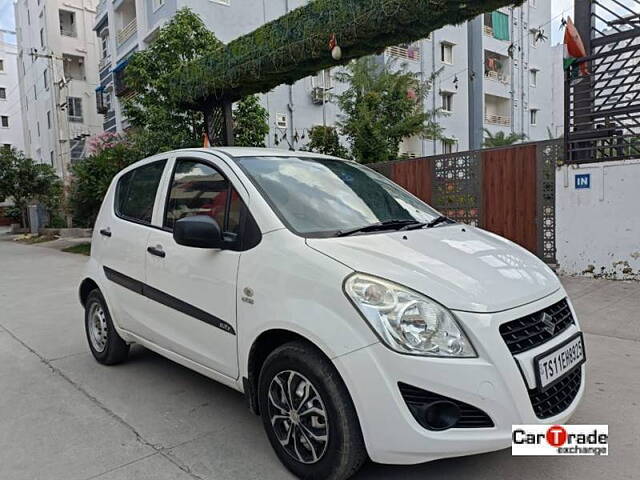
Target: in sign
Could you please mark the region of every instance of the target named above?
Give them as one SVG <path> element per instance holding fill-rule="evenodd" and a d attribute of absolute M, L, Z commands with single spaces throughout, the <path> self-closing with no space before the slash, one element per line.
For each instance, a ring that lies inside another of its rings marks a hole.
<path fill-rule="evenodd" d="M 591 175 L 589 174 L 578 174 L 576 175 L 575 176 L 575 189 L 590 189 L 590 179 Z"/>

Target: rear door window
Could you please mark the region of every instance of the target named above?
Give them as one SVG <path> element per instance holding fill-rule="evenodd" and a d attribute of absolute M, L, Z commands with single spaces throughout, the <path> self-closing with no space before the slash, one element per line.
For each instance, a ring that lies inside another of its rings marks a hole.
<path fill-rule="evenodd" d="M 116 190 L 115 207 L 116 214 L 123 219 L 145 224 L 150 225 L 152 217 L 157 190 L 166 164 L 166 160 L 162 160 L 144 165 L 129 172 L 122 176 L 118 182 Z"/>

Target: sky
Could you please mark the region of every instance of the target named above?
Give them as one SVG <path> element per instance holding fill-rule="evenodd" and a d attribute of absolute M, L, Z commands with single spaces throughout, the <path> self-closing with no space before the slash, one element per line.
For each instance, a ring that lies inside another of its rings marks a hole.
<path fill-rule="evenodd" d="M 13 31 L 15 28 L 14 21 L 13 0 L 0 0 L 0 29 L 9 30 Z M 5 40 L 12 42 L 15 42 L 15 38 L 5 36 Z"/>
<path fill-rule="evenodd" d="M 552 10 L 551 16 L 552 20 L 550 25 L 542 26 L 546 34 L 551 36 L 552 44 L 558 43 L 562 41 L 562 33 L 559 29 L 560 23 L 562 16 L 572 15 L 573 5 L 574 0 L 551 0 Z M 13 0 L 0 0 L 0 29 L 14 30 Z"/>

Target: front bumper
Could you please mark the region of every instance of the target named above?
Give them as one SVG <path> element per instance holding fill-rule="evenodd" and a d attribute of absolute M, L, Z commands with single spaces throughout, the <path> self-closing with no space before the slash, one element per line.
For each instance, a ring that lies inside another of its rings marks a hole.
<path fill-rule="evenodd" d="M 467 455 L 503 449 L 511 446 L 511 432 L 513 424 L 553 424 L 566 422 L 577 408 L 584 391 L 585 377 L 583 364 L 582 380 L 578 393 L 569 407 L 556 416 L 542 420 L 536 417 L 527 389 L 535 388 L 535 378 L 533 374 L 533 357 L 564 341 L 580 330 L 577 323 L 543 345 L 516 356 L 512 355 L 499 333 L 499 324 L 534 313 L 566 297 L 566 292 L 562 289 L 552 295 L 527 305 L 503 312 L 488 314 L 454 312 L 478 352 L 478 358 L 466 359 L 453 359 L 409 356 L 396 353 L 379 343 L 333 359 L 349 390 L 357 411 L 369 455 L 375 462 L 395 464 L 414 464 L 443 458 Z M 427 430 L 416 421 L 400 393 L 398 381 L 470 404 L 486 412 L 496 425 L 491 428 L 454 428 L 440 432 Z"/>

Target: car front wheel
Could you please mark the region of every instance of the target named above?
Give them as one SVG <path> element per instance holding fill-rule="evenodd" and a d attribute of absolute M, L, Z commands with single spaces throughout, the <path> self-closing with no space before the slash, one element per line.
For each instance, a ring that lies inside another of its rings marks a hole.
<path fill-rule="evenodd" d="M 263 365 L 259 379 L 259 406 L 265 429 L 270 442 L 282 463 L 293 473 L 302 479 L 346 479 L 356 473 L 366 460 L 367 456 L 356 412 L 348 392 L 336 369 L 327 358 L 314 348 L 302 342 L 292 342 L 279 347 L 270 354 Z"/>

